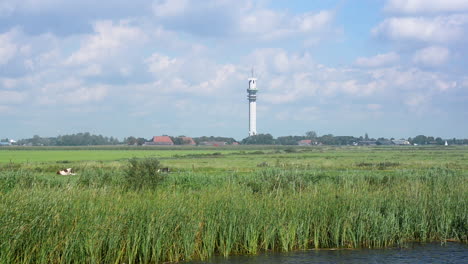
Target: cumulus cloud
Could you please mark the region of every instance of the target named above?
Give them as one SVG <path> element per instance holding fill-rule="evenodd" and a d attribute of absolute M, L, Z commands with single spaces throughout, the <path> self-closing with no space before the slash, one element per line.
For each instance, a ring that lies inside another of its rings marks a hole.
<path fill-rule="evenodd" d="M 301 34 L 316 33 L 326 30 L 332 24 L 334 17 L 334 13 L 327 10 L 323 10 L 317 13 L 310 12 L 292 16 L 286 13 L 282 13 L 270 10 L 255 10 L 239 19 L 239 32 L 242 34 L 254 34 L 259 38 L 267 40 Z"/>
<path fill-rule="evenodd" d="M 466 23 L 468 25 L 468 15 L 464 14 L 459 15 L 439 16 L 433 18 L 431 17 L 395 17 L 386 19 L 371 30 L 374 36 L 379 36 L 393 40 L 407 40 L 442 43 L 450 42 L 460 40 L 464 35 Z"/>
<path fill-rule="evenodd" d="M 371 57 L 361 57 L 357 59 L 355 63 L 357 66 L 366 67 L 379 67 L 391 65 L 396 63 L 400 60 L 400 56 L 397 53 L 393 52 L 389 52 L 391 53 L 379 54 L 378 55 Z"/>
<path fill-rule="evenodd" d="M 6 64 L 7 63 L 16 55 L 18 48 L 18 46 L 14 43 L 13 39 L 14 31 L 13 31 L 8 32 L 3 34 L 0 34 L 0 65 Z"/>
<path fill-rule="evenodd" d="M 451 12 L 462 12 L 468 10 L 468 1 L 464 0 L 442 0 L 444 1 L 436 0 L 388 0 L 385 9 L 391 12 L 396 12 L 408 14 L 425 13 Z"/>
<path fill-rule="evenodd" d="M 38 94 L 38 102 L 41 104 L 53 105 L 70 104 L 76 105 L 100 101 L 107 96 L 109 89 L 108 85 L 96 84 L 92 84 L 92 85 L 84 83 L 82 79 L 70 78 L 62 81 L 44 84 L 41 88 Z"/>
<path fill-rule="evenodd" d="M 446 47 L 435 46 L 431 46 L 423 49 L 419 50 L 414 54 L 413 58 L 413 62 L 419 64 L 426 66 L 439 66 L 446 63 L 449 57 L 450 53 L 449 49 L 445 48 Z"/>
<path fill-rule="evenodd" d="M 0 90 L 0 103 L 5 104 L 20 103 L 24 101 L 26 97 L 25 93 L 23 92 L 14 91 L 6 90 Z"/>
<path fill-rule="evenodd" d="M 148 66 L 148 71 L 152 73 L 157 74 L 161 72 L 162 71 L 166 70 L 177 63 L 177 59 L 176 58 L 172 58 L 172 59 L 167 56 L 161 54 L 155 53 L 154 53 L 147 59 L 145 61 Z"/>
<path fill-rule="evenodd" d="M 334 12 L 328 10 L 324 10 L 317 12 L 306 12 L 298 14 L 291 14 L 287 12 L 270 9 L 258 3 L 254 4 L 250 1 L 246 0 L 232 1 L 205 1 L 183 0 L 158 0 L 153 3 L 153 12 L 156 18 L 166 26 L 174 30 L 187 32 L 194 35 L 224 37 L 228 35 L 236 37 L 249 37 L 254 36 L 258 39 L 269 40 L 287 37 L 292 35 L 316 33 L 326 31 L 330 28 L 334 18 Z"/>
<path fill-rule="evenodd" d="M 80 64 L 87 63 L 114 55 L 119 51 L 121 51 L 132 43 L 138 43 L 146 39 L 146 35 L 140 28 L 129 25 L 129 21 L 121 21 L 115 25 L 112 21 L 105 20 L 96 22 L 93 26 L 94 34 L 85 37 L 79 50 L 73 53 L 67 60 L 67 64 Z"/>

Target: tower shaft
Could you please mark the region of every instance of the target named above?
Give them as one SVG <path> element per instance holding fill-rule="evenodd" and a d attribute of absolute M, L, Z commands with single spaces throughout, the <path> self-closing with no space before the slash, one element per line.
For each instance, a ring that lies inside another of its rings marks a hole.
<path fill-rule="evenodd" d="M 249 104 L 249 136 L 252 136 L 257 134 L 256 123 L 256 101 L 250 101 Z"/>
<path fill-rule="evenodd" d="M 249 88 L 247 89 L 249 105 L 249 136 L 252 136 L 257 134 L 256 121 L 256 94 L 258 90 L 257 91 L 256 84 L 256 79 L 254 78 L 250 78 L 249 81 Z"/>

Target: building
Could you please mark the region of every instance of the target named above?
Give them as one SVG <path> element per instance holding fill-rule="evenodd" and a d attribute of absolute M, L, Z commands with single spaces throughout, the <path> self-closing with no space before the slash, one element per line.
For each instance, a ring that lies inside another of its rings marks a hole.
<path fill-rule="evenodd" d="M 182 141 L 184 146 L 185 145 L 192 145 L 192 146 L 196 145 L 196 142 L 192 139 L 194 138 L 188 137 L 179 137 Z"/>
<path fill-rule="evenodd" d="M 253 77 L 253 72 L 252 74 L 252 78 L 248 79 L 249 83 L 249 87 L 247 90 L 248 94 L 249 108 L 249 136 L 257 135 L 256 120 L 256 95 L 257 91 L 256 84 L 257 79 Z"/>
<path fill-rule="evenodd" d="M 308 139 L 304 140 L 302 140 L 298 141 L 298 145 L 301 146 L 308 146 L 312 145 L 312 140 Z"/>
<path fill-rule="evenodd" d="M 359 141 L 358 144 L 360 146 L 373 146 L 377 145 L 377 141 L 373 140 L 362 140 L 364 141 Z"/>
<path fill-rule="evenodd" d="M 227 142 L 221 141 L 203 141 L 205 142 L 200 142 L 199 145 L 208 146 L 223 146 L 227 145 Z"/>
<path fill-rule="evenodd" d="M 169 136 L 154 136 L 152 140 L 153 141 L 147 142 L 146 141 L 145 145 L 175 145 Z"/>
<path fill-rule="evenodd" d="M 411 145 L 409 141 L 407 140 L 402 139 L 400 140 L 392 140 L 393 144 L 398 145 Z"/>

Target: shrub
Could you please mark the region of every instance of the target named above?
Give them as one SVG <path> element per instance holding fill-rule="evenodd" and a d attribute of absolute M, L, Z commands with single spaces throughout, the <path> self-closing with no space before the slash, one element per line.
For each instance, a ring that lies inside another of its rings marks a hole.
<path fill-rule="evenodd" d="M 159 160 L 155 158 L 145 158 L 141 159 L 135 158 L 130 159 L 124 175 L 125 181 L 128 187 L 133 189 L 154 188 L 162 182 L 166 178 L 165 174 L 158 172 L 161 167 Z"/>

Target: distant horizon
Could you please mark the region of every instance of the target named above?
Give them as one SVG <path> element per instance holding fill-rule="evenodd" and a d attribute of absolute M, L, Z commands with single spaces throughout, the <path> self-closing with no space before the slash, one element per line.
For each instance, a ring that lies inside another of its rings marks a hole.
<path fill-rule="evenodd" d="M 273 135 L 301 135 L 309 130 L 336 135 L 376 135 L 387 138 L 406 138 L 418 135 L 430 135 L 446 138 L 468 138 L 468 2 L 464 0 L 438 1 L 410 0 L 315 1 L 211 0 L 204 1 L 186 0 L 84 1 L 44 0 L 30 1 L 4 0 L 0 6 L 0 138 L 26 138 L 30 135 L 50 135 L 71 134 L 83 131 L 120 138 L 152 134 L 191 135 L 223 135 L 238 139 L 247 137 L 249 130 L 247 90 L 253 67 L 257 80 L 257 133 L 269 133 Z"/>
<path fill-rule="evenodd" d="M 155 136 L 161 136 L 180 137 L 182 136 L 194 138 L 207 137 L 217 137 L 232 138 L 238 142 L 243 141 L 241 140 L 249 137 L 249 136 L 239 139 L 234 137 L 219 135 L 211 135 L 193 136 L 185 134 L 179 135 L 175 135 L 165 134 L 155 135 L 148 137 L 131 135 L 120 138 L 115 136 L 102 134 L 95 134 L 91 133 L 89 135 L 108 137 L 106 138 L 111 138 L 111 137 L 123 142 L 124 139 L 131 137 L 139 138 L 143 138 L 149 141 Z M 380 138 L 399 140 L 402 139 L 406 140 L 409 138 L 414 138 L 421 135 L 428 137 L 441 138 L 444 140 L 450 140 L 455 139 L 459 140 L 468 139 L 468 137 L 461 138 L 453 137 L 449 137 L 447 138 L 436 135 L 422 134 L 415 135 L 403 138 L 404 137 L 393 137 L 373 136 L 368 134 L 369 139 L 374 139 L 376 140 Z M 41 138 L 56 138 L 60 136 L 76 135 L 79 134 L 89 133 L 90 132 L 76 132 L 78 133 L 64 134 L 53 136 L 46 136 L 36 135 Z M 301 137 L 302 136 L 306 136 L 305 133 L 300 135 L 299 134 L 293 135 L 282 135 L 276 136 L 270 133 L 259 133 L 258 135 L 266 134 L 270 134 L 274 138 L 276 139 L 280 137 L 297 136 Z M 347 136 L 356 138 L 365 137 L 365 135 L 339 135 L 331 134 L 335 137 L 347 137 Z M 32 139 L 35 135 L 34 135 L 30 137 L 20 138 L 8 138 L 10 140 L 12 139 L 16 141 L 21 140 Z M 332 133 L 322 134 L 317 134 L 317 138 L 328 135 Z M 4 139 L 7 137 L 0 137 L 0 140 Z"/>

